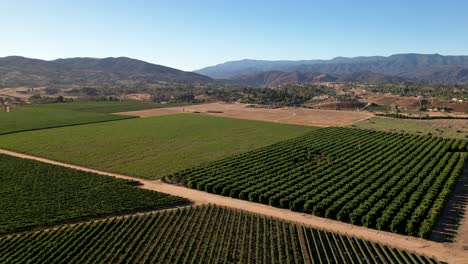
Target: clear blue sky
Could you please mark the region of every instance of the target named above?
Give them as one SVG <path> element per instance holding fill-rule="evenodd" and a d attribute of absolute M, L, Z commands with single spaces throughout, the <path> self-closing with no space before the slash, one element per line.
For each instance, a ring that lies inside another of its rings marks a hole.
<path fill-rule="evenodd" d="M 468 1 L 461 0 L 427 1 L 413 0 L 327 0 L 291 1 L 198 0 L 186 1 L 174 0 L 134 1 L 78 0 L 0 0 L 0 57 L 14 55 L 45 59 L 72 57 L 90 57 L 127 56 L 186 70 L 192 70 L 227 61 L 247 58 L 276 60 L 281 59 L 327 59 L 338 56 L 381 55 L 412 52 L 423 53 L 438 53 L 448 55 L 468 55 Z"/>

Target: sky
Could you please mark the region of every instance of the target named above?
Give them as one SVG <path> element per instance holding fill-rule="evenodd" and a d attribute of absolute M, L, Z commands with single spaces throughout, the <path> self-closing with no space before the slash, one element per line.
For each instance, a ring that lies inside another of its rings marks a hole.
<path fill-rule="evenodd" d="M 307 1 L 243 0 L 152 0 L 127 0 L 0 0 L 0 57 L 15 55 L 49 60 L 58 58 L 79 57 L 117 57 L 124 56 L 185 70 L 194 70 L 228 61 L 246 59 L 281 60 L 328 59 L 339 56 L 351 57 L 356 56 L 390 55 L 400 53 L 418 53 L 452 55 L 468 55 L 468 1 L 462 0 L 426 1 L 414 0 L 311 0 Z"/>

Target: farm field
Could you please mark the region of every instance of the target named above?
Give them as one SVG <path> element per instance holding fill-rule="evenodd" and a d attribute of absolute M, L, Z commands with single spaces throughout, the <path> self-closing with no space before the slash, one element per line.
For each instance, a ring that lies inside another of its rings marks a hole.
<path fill-rule="evenodd" d="M 354 127 L 365 129 L 371 129 L 379 131 L 402 132 L 423 135 L 429 135 L 454 138 L 463 138 L 468 139 L 468 120 L 447 119 L 425 120 L 415 120 L 399 119 L 379 117 L 372 117 L 370 119 L 354 123 L 353 124 Z"/>
<path fill-rule="evenodd" d="M 100 216 L 164 208 L 187 204 L 188 200 L 181 198 L 147 190 L 137 188 L 138 182 L 112 178 L 30 160 L 23 159 L 0 154 L 0 194 L 0 233 L 54 224 L 66 221 L 91 218 Z"/>
<path fill-rule="evenodd" d="M 87 102 L 80 102 L 60 103 L 37 105 L 34 106 L 34 108 L 62 109 L 79 111 L 99 113 L 114 113 L 126 111 L 134 111 L 148 109 L 155 109 L 173 107 L 185 106 L 192 105 L 187 103 L 161 104 L 151 102 L 143 101 L 109 101 Z"/>
<path fill-rule="evenodd" d="M 94 123 L 127 119 L 135 117 L 114 115 L 103 113 L 99 113 L 75 111 L 63 109 L 53 109 L 42 107 L 15 107 L 12 112 L 8 113 L 4 112 L 4 109 L 0 110 L 0 120 L 1 124 L 0 129 L 0 135 L 24 131 L 42 129 L 56 127 Z"/>
<path fill-rule="evenodd" d="M 292 139 L 281 142 L 246 153 L 182 171 L 166 177 L 167 181 L 180 183 L 188 187 L 223 195 L 303 212 L 377 229 L 426 238 L 430 235 L 446 202 L 449 197 L 458 178 L 462 174 L 467 155 L 468 141 L 421 136 L 379 132 L 348 128 L 322 128 Z"/>
<path fill-rule="evenodd" d="M 13 107 L 11 113 L 5 113 L 3 107 L 0 111 L 0 121 L 2 125 L 0 128 L 0 135 L 5 134 L 24 131 L 75 125 L 104 122 L 134 118 L 134 116 L 129 116 L 110 114 L 116 112 L 154 108 L 159 108 L 185 105 L 183 104 L 158 104 L 150 102 L 130 101 L 105 101 L 103 102 L 81 102 L 61 103 L 18 106 Z"/>
<path fill-rule="evenodd" d="M 313 126 L 340 126 L 349 125 L 354 122 L 372 117 L 372 114 L 366 112 L 346 111 L 327 110 L 287 107 L 274 109 L 250 107 L 246 104 L 232 103 L 210 103 L 181 107 L 124 112 L 119 114 L 144 117 L 174 114 L 184 112 L 198 112 L 203 114 L 236 118 L 291 124 Z"/>
<path fill-rule="evenodd" d="M 438 263 L 435 259 L 348 236 L 324 231 L 246 212 L 208 205 L 146 214 L 111 218 L 76 224 L 62 226 L 47 230 L 11 235 L 0 237 L 0 250 L 5 253 L 0 255 L 0 262 L 17 263 L 35 262 L 40 263 L 78 263 L 86 261 L 92 263 L 253 263 Z"/>
<path fill-rule="evenodd" d="M 0 147 L 68 163 L 85 166 L 97 169 L 147 178 L 155 179 L 174 172 L 216 160 L 264 146 L 303 134 L 317 128 L 218 117 L 190 114 L 181 114 L 147 118 L 141 118 L 71 127 L 66 127 L 0 136 Z"/>

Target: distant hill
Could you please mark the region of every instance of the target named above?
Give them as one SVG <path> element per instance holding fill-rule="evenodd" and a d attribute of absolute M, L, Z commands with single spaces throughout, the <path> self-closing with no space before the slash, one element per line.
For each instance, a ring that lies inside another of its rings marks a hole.
<path fill-rule="evenodd" d="M 60 59 L 49 61 L 28 58 L 16 56 L 0 58 L 0 87 L 35 86 L 60 85 L 106 85 L 132 83 L 156 83 L 160 82 L 183 83 L 211 83 L 215 81 L 212 78 L 199 74 L 191 72 L 187 72 L 126 57 L 97 59 L 93 58 L 78 58 Z"/>
<path fill-rule="evenodd" d="M 413 54 L 400 54 L 387 57 L 380 56 L 347 58 L 339 57 L 329 60 L 275 61 L 249 60 L 235 61 L 205 68 L 195 72 L 188 72 L 143 61 L 124 57 L 99 59 L 93 58 L 71 58 L 48 61 L 15 56 L 0 58 L 0 87 L 17 87 L 22 86 L 31 87 L 56 85 L 99 86 L 125 86 L 136 87 L 148 84 L 165 83 L 188 84 L 205 84 L 210 83 L 260 86 L 293 83 L 343 81 L 376 82 L 392 82 L 415 81 L 434 83 L 451 83 L 468 84 L 468 56 L 452 56 Z"/>
<path fill-rule="evenodd" d="M 370 72 L 355 72 L 347 74 L 333 74 L 310 72 L 302 73 L 297 71 L 293 72 L 275 71 L 260 72 L 262 73 L 239 76 L 229 79 L 234 83 L 251 86 L 268 86 L 281 84 L 302 83 L 325 82 L 335 82 L 339 81 L 348 82 L 372 82 L 376 83 L 381 82 L 403 82 L 409 80 L 401 77 L 391 76 Z"/>
<path fill-rule="evenodd" d="M 468 56 L 445 56 L 437 54 L 430 55 L 424 54 L 399 54 L 386 57 L 379 56 L 369 57 L 361 57 L 349 58 L 339 57 L 329 60 L 276 61 L 250 60 L 233 61 L 201 69 L 195 72 L 219 79 L 223 78 L 230 79 L 243 78 L 243 76 L 252 75 L 270 71 L 293 72 L 303 73 L 316 72 L 328 74 L 352 74 L 365 72 L 398 77 L 411 80 L 432 82 L 449 83 L 467 83 L 466 72 L 468 69 Z"/>

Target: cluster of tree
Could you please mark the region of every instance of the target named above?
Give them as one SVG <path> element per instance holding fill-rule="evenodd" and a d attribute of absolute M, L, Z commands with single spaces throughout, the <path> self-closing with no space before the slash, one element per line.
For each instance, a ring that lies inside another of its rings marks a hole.
<path fill-rule="evenodd" d="M 321 85 L 313 84 L 292 84 L 261 88 L 255 87 L 246 87 L 226 85 L 201 85 L 175 84 L 166 83 L 166 84 L 134 86 L 123 85 L 95 87 L 87 86 L 70 89 L 64 87 L 52 86 L 46 89 L 46 94 L 51 95 L 56 95 L 62 92 L 68 95 L 79 96 L 79 100 L 96 101 L 110 101 L 117 100 L 118 96 L 135 93 L 145 93 L 151 94 L 153 102 L 184 103 L 198 103 L 205 102 L 207 98 L 228 102 L 239 102 L 257 104 L 281 106 L 298 106 L 308 101 L 317 96 L 328 95 L 332 97 L 336 96 L 335 89 Z M 31 103 L 50 103 L 68 101 L 73 99 L 65 99 L 63 96 L 53 97 L 34 95 L 30 97 Z M 344 101 L 350 98 L 343 98 Z"/>
<path fill-rule="evenodd" d="M 196 96 L 205 93 L 202 91 L 200 91 L 196 88 L 192 86 L 188 86 L 184 87 L 162 88 L 155 88 L 151 90 L 152 97 L 154 102 L 160 103 L 164 102 L 173 103 L 199 103 L 204 102 L 207 100 L 199 98 L 196 98 Z"/>
<path fill-rule="evenodd" d="M 70 98 L 66 98 L 62 96 L 61 95 L 56 97 L 42 96 L 38 94 L 37 94 L 30 97 L 29 98 L 29 102 L 33 104 L 40 104 L 61 103 L 65 103 L 77 101 L 119 101 L 119 97 L 109 96 L 87 96 L 81 97 L 77 99 Z"/>
<path fill-rule="evenodd" d="M 236 101 L 246 103 L 282 106 L 298 106 L 308 101 L 317 96 L 324 95 L 328 95 L 335 96 L 335 90 L 326 86 L 311 84 L 289 84 L 287 85 L 282 85 L 271 87 L 262 87 L 264 88 L 250 87 L 245 88 L 239 87 L 234 87 L 213 89 L 205 91 L 206 95 L 212 98 L 223 101 L 230 102 Z"/>
<path fill-rule="evenodd" d="M 29 97 L 29 102 L 33 104 L 39 104 L 56 103 L 60 103 L 69 102 L 73 101 L 73 99 L 62 97 L 64 96 L 52 97 L 46 96 L 42 96 L 38 94 L 36 94 Z"/>
<path fill-rule="evenodd" d="M 402 96 L 418 96 L 435 97 L 449 100 L 453 98 L 460 98 L 458 99 L 468 98 L 468 85 L 451 85 L 433 84 L 411 83 L 403 83 L 399 84 L 391 83 L 383 83 L 381 84 L 369 84 L 367 88 L 370 92 L 379 93 L 389 93 Z"/>

